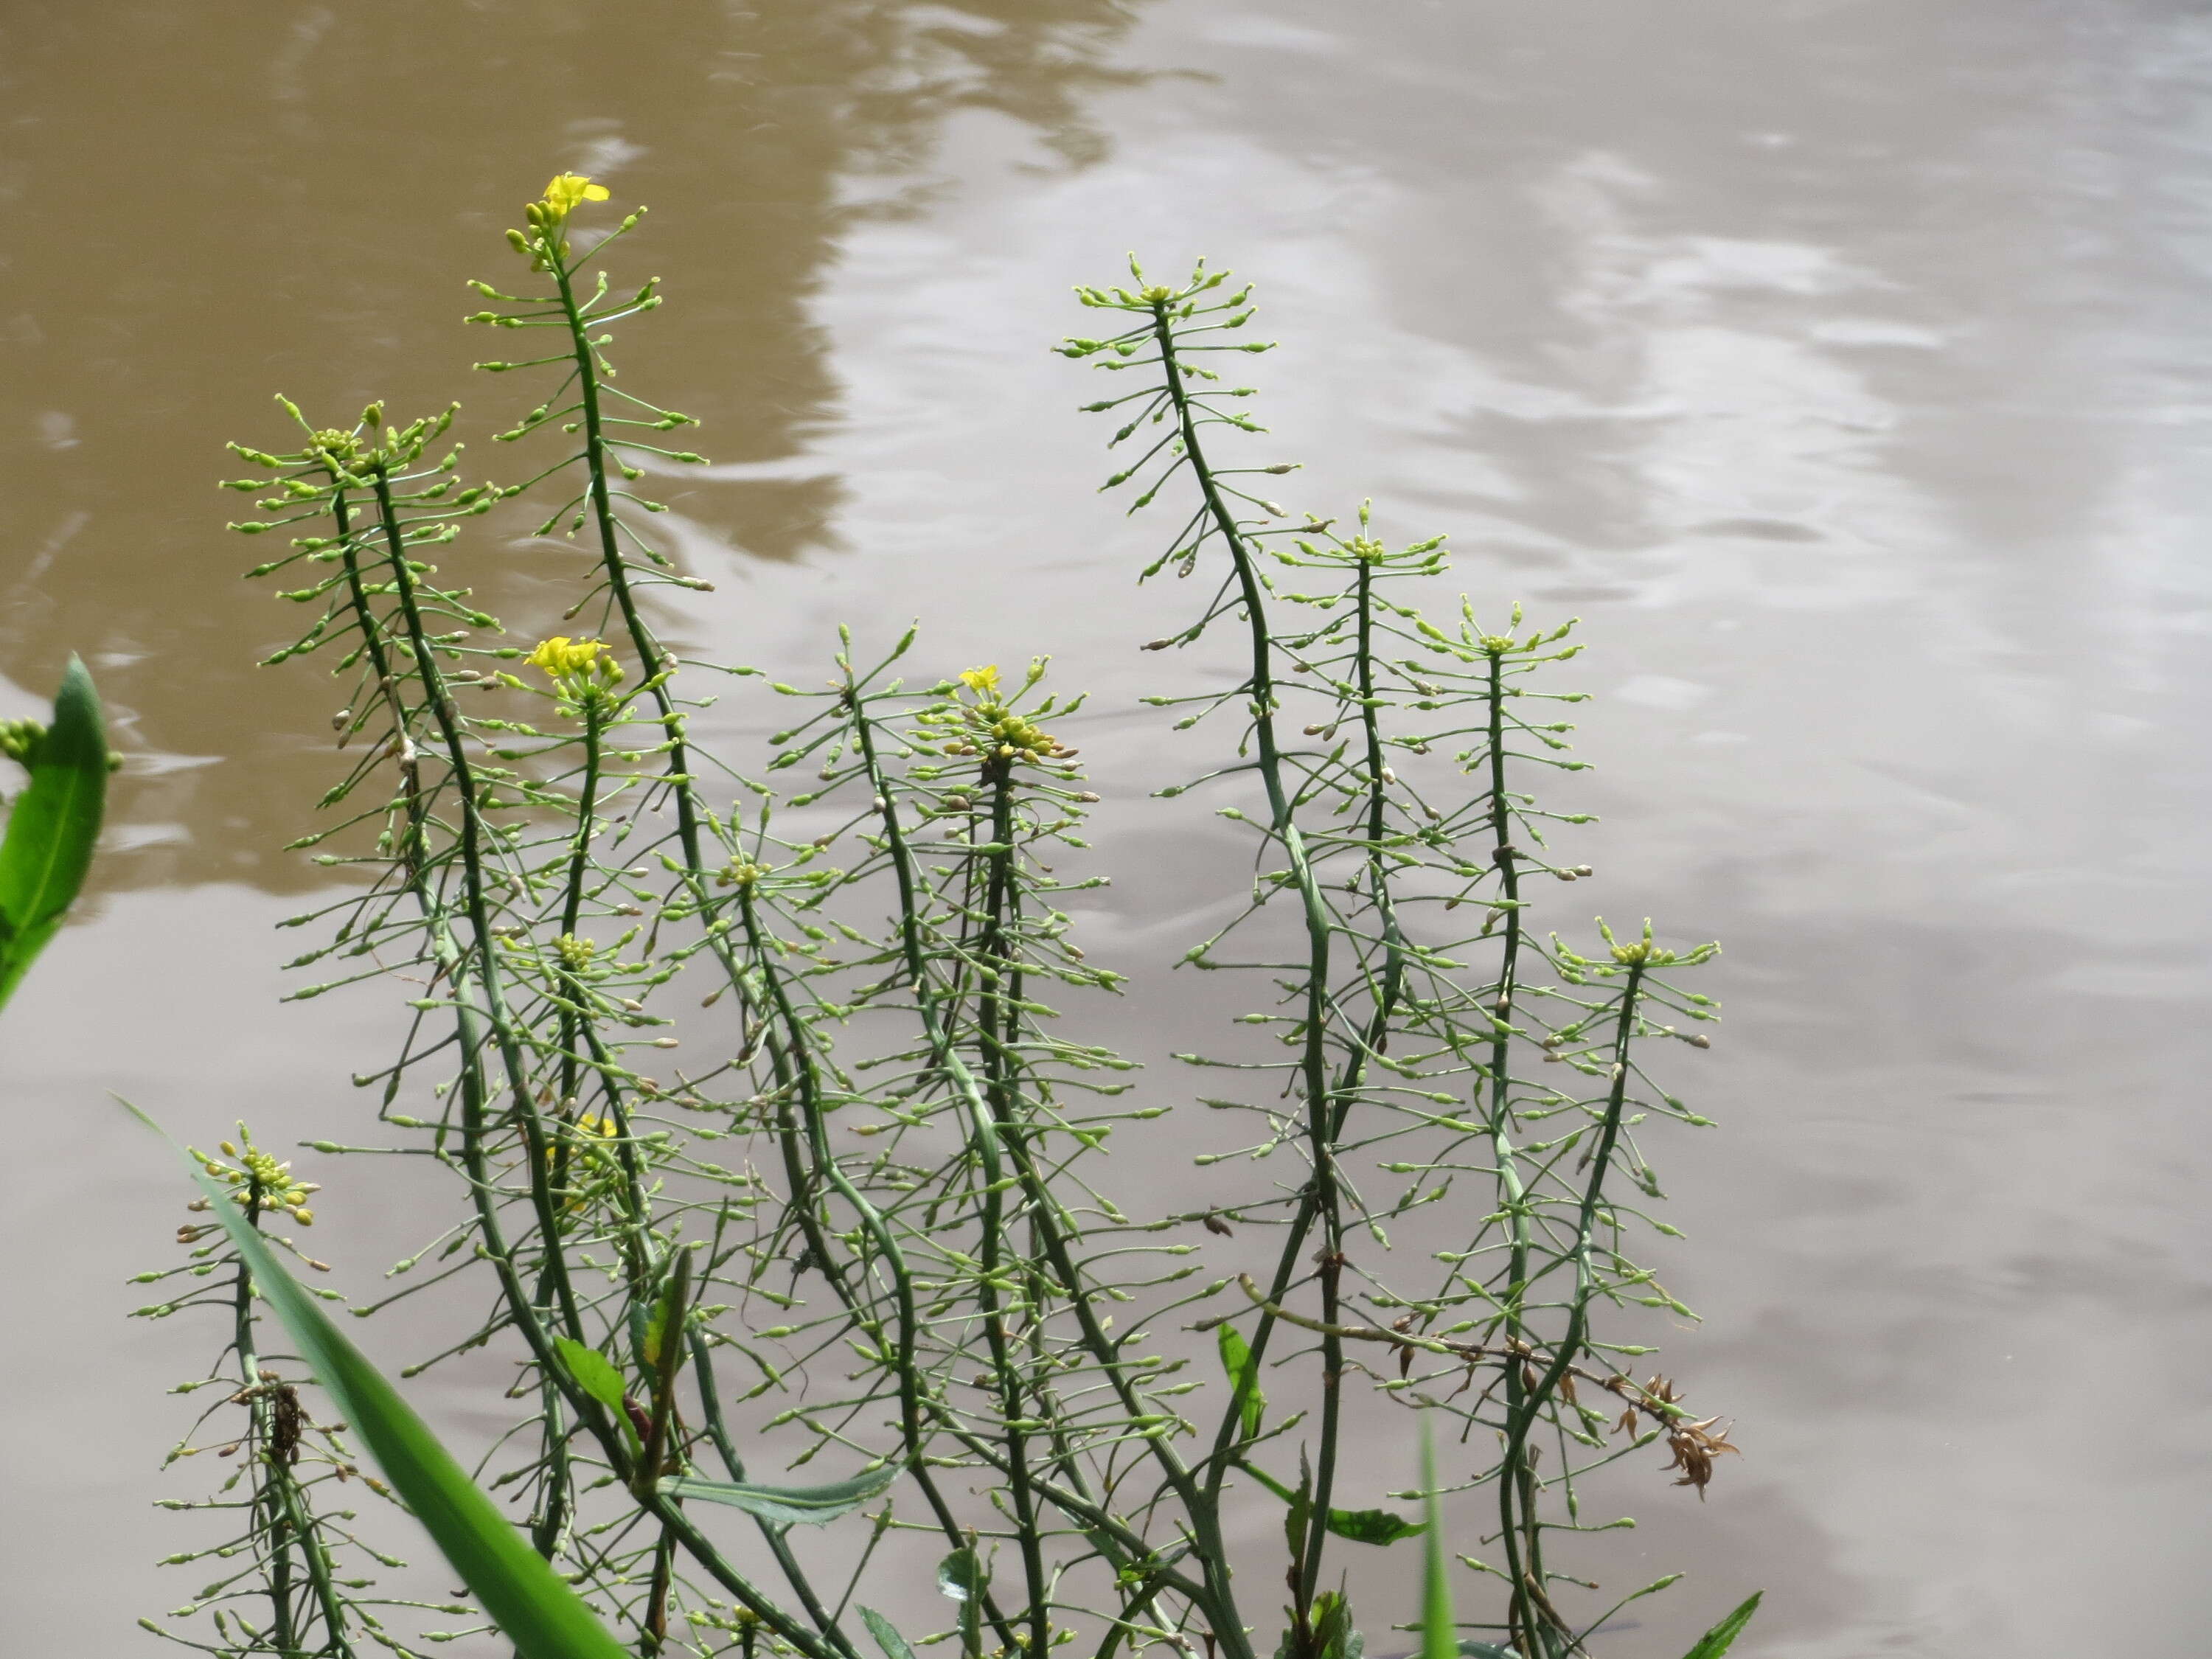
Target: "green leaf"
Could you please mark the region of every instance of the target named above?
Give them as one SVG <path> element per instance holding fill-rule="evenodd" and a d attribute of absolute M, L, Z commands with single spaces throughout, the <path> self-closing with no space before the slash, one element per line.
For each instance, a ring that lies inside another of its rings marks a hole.
<path fill-rule="evenodd" d="M 570 1338 L 561 1337 L 556 1339 L 555 1346 L 574 1381 L 590 1396 L 626 1421 L 624 1381 L 619 1370 L 599 1352 Z"/>
<path fill-rule="evenodd" d="M 1326 1524 L 1330 1534 L 1352 1540 L 1384 1546 L 1425 1531 L 1424 1526 L 1389 1511 L 1378 1510 L 1352 1510 L 1331 1509 Z M 1238 1459 L 1234 1466 L 1249 1474 L 1279 1498 L 1296 1507 L 1302 1503 L 1298 1494 L 1252 1463 Z M 1306 1508 L 1297 1508 L 1300 1540 L 1310 1500 L 1306 1500 Z"/>
<path fill-rule="evenodd" d="M 679 1287 L 678 1274 L 670 1273 L 659 1295 L 656 1297 L 645 1326 L 641 1347 L 644 1365 L 649 1370 L 657 1370 L 660 1362 L 663 1335 L 671 1319 L 680 1316 L 672 1304 Z"/>
<path fill-rule="evenodd" d="M 680 1476 L 662 1480 L 659 1489 L 671 1496 L 716 1503 L 743 1510 L 774 1525 L 823 1524 L 851 1512 L 891 1486 L 899 1472 L 896 1465 L 887 1467 L 845 1482 L 804 1487 L 785 1487 L 750 1483 L 733 1483 Z"/>
<path fill-rule="evenodd" d="M 1756 1592 L 1709 1631 L 1686 1656 L 1684 1659 L 1721 1659 L 1749 1622 L 1760 1604 L 1764 1591 Z"/>
<path fill-rule="evenodd" d="M 1493 1644 L 1473 1640 L 1464 1640 L 1460 1643 L 1458 1651 L 1462 1659 L 1521 1659 L 1510 1650 Z"/>
<path fill-rule="evenodd" d="M 1425 1413 L 1422 1420 L 1422 1473 L 1425 1533 L 1421 1625 L 1422 1638 L 1421 1659 L 1459 1659 L 1460 1651 L 1449 1583 L 1438 1502 L 1432 1437 Z"/>
<path fill-rule="evenodd" d="M 1313 1599 L 1311 1618 L 1319 1659 L 1364 1659 L 1364 1636 L 1352 1626 L 1351 1606 L 1347 1596 L 1339 1592 L 1322 1592 Z"/>
<path fill-rule="evenodd" d="M 1301 1486 L 1289 1496 L 1285 1521 L 1285 1534 L 1290 1557 L 1294 1565 L 1303 1560 L 1307 1544 L 1311 1511 L 1310 1477 L 1302 1469 Z"/>
<path fill-rule="evenodd" d="M 1328 1529 L 1333 1534 L 1350 1540 L 1385 1547 L 1403 1538 L 1423 1534 L 1425 1527 L 1393 1512 L 1378 1509 L 1355 1510 L 1332 1509 L 1328 1513 Z"/>
<path fill-rule="evenodd" d="M 394 1389 L 295 1282 L 232 1198 L 188 1160 L 188 1169 L 249 1269 L 258 1291 L 283 1321 L 306 1362 L 443 1555 L 525 1659 L 630 1659 L 630 1655 L 536 1553 L 489 1497 L 479 1489 Z M 134 1107 L 127 1108 L 149 1127 L 157 1127 Z"/>
<path fill-rule="evenodd" d="M 970 1604 L 979 1600 L 988 1580 L 975 1549 L 963 1547 L 944 1557 L 937 1568 L 937 1583 L 941 1594 L 956 1601 Z"/>
<path fill-rule="evenodd" d="M 1244 1338 L 1231 1324 L 1224 1323 L 1216 1327 L 1218 1352 L 1232 1389 L 1232 1406 L 1239 1412 L 1243 1436 L 1248 1439 L 1257 1437 L 1261 1426 L 1267 1400 L 1257 1383 L 1257 1365 Z"/>
<path fill-rule="evenodd" d="M 53 722 L 29 760 L 30 781 L 14 805 L 0 848 L 0 1006 L 4 1005 L 32 962 L 58 930 L 64 914 L 82 888 L 100 828 L 109 767 L 101 708 L 90 676 L 81 661 L 72 655 L 55 700 Z"/>
<path fill-rule="evenodd" d="M 888 1659 L 916 1659 L 912 1648 L 883 1615 L 868 1607 L 859 1606 L 857 1611 Z"/>

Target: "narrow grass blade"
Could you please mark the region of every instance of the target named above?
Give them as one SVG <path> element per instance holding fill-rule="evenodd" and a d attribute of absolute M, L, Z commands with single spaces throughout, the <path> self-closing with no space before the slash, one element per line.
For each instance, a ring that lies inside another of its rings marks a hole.
<path fill-rule="evenodd" d="M 1686 1656 L 1684 1659 L 1721 1659 L 1752 1619 L 1762 1600 L 1763 1591 L 1753 1593 L 1749 1598 L 1709 1631 Z"/>
<path fill-rule="evenodd" d="M 846 1482 L 805 1487 L 784 1487 L 749 1483 L 732 1483 L 689 1477 L 675 1477 L 661 1480 L 659 1490 L 672 1496 L 720 1504 L 743 1510 L 774 1525 L 821 1524 L 846 1515 L 888 1488 L 899 1474 L 896 1467 L 889 1467 Z"/>
<path fill-rule="evenodd" d="M 0 847 L 0 1006 L 3 1006 L 33 959 L 58 930 L 64 914 L 82 886 L 100 828 L 109 770 L 101 707 L 91 678 L 81 661 L 72 655 L 55 700 L 53 721 L 30 760 L 28 786 L 14 804 Z"/>
<path fill-rule="evenodd" d="M 1424 1492 L 1425 1540 L 1421 1625 L 1422 1638 L 1421 1659 L 1458 1659 L 1460 1645 L 1455 1629 L 1437 1498 L 1432 1435 L 1426 1415 L 1422 1419 L 1422 1485 Z"/>
<path fill-rule="evenodd" d="M 317 1377 L 447 1559 L 525 1659 L 633 1659 L 630 1655 L 532 1549 L 385 1378 L 296 1283 L 229 1194 L 206 1178 L 197 1164 L 188 1164 L 194 1180 L 210 1199 L 210 1210 L 244 1258 L 259 1291 L 283 1322 Z M 161 1132 L 143 1114 L 125 1103 L 140 1121 Z"/>

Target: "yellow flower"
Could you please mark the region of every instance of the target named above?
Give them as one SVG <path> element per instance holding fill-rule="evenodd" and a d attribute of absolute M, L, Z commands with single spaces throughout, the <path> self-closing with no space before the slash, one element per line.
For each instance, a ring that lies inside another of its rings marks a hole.
<path fill-rule="evenodd" d="M 563 222 L 576 207 L 586 202 L 607 200 L 611 193 L 606 187 L 594 184 L 586 176 L 562 173 L 553 178 L 546 187 L 542 204 L 546 220 L 555 224 Z"/>
<path fill-rule="evenodd" d="M 603 641 L 596 640 L 572 640 L 567 636 L 554 636 L 541 642 L 525 660 L 543 671 L 563 690 L 580 690 L 589 685 L 594 677 L 610 686 L 623 678 L 623 670 Z"/>
<path fill-rule="evenodd" d="M 995 664 L 961 672 L 957 678 L 978 696 L 988 698 L 996 694 L 999 680 L 999 672 Z"/>
<path fill-rule="evenodd" d="M 565 1208 L 573 1212 L 584 1209 L 596 1189 L 621 1176 L 621 1166 L 613 1151 L 603 1144 L 618 1136 L 620 1125 L 613 1117 L 583 1114 L 568 1127 L 568 1133 L 576 1154 L 569 1170 L 570 1193 Z M 556 1161 L 558 1149 L 550 1144 L 544 1150 L 549 1166 Z"/>
<path fill-rule="evenodd" d="M 588 667 L 603 646 L 597 641 L 573 641 L 568 636 L 553 636 L 540 642 L 526 659 L 530 665 L 539 668 L 551 677 L 562 677 Z"/>

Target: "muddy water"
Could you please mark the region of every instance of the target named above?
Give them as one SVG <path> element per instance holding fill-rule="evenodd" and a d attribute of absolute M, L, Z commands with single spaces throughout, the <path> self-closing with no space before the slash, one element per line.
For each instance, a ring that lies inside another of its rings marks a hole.
<path fill-rule="evenodd" d="M 1110 278 L 1128 247 L 1170 270 L 1202 253 L 1259 279 L 1278 353 L 1253 369 L 1303 506 L 1334 513 L 1369 494 L 1394 536 L 1450 530 L 1471 592 L 1586 619 L 1589 832 L 1589 908 L 1725 941 L 1726 1036 L 1673 1077 L 1723 1128 L 1656 1154 L 1690 1238 L 1668 1263 L 1704 1328 L 1670 1334 L 1669 1364 L 1740 1425 L 1743 1449 L 1702 1505 L 1650 1477 L 1632 1565 L 1695 1574 L 1614 1650 L 1675 1654 L 1691 1622 L 1765 1586 L 1750 1656 L 2200 1654 L 2207 1620 L 2206 988 L 2207 434 L 2212 423 L 2212 13 L 2179 0 L 1468 4 L 988 0 L 901 4 L 41 5 L 0 17 L 0 714 L 27 712 L 72 647 L 94 664 L 131 754 L 97 896 L 0 1028 L 9 1109 L 0 1627 L 16 1652 L 143 1652 L 131 1621 L 197 1589 L 144 1565 L 179 1544 L 149 1472 L 185 1419 L 161 1391 L 204 1351 L 184 1324 L 125 1325 L 124 1275 L 165 1258 L 176 1189 L 104 1099 L 121 1091 L 202 1137 L 242 1114 L 272 1138 L 341 1133 L 389 1024 L 368 1000 L 278 1009 L 279 920 L 316 881 L 286 853 L 330 767 L 313 672 L 252 668 L 294 618 L 234 580 L 248 549 L 221 533 L 223 438 L 274 441 L 273 390 L 325 411 L 466 399 L 480 437 L 525 398 L 467 369 L 465 276 L 506 273 L 500 231 L 555 165 L 590 172 L 655 210 L 631 263 L 670 277 L 672 305 L 626 343 L 624 375 L 704 420 L 712 471 L 672 483 L 677 550 L 720 591 L 678 627 L 702 650 L 794 670 L 845 617 L 886 630 L 921 616 L 940 665 L 1046 652 L 1100 697 L 1085 745 L 1110 801 L 1099 855 L 1122 875 L 1090 939 L 1129 967 L 1178 955 L 1213 893 L 1205 813 L 1141 800 L 1186 761 L 1127 708 L 1182 668 L 1136 653 L 1192 596 L 1129 586 L 1152 532 L 1095 499 L 1100 433 L 1069 411 L 1091 387 L 1042 343 L 1082 323 L 1066 285 Z M 327 1247 L 368 1286 L 413 1219 L 372 1168 L 325 1206 Z M 567 554 L 482 537 L 483 591 L 521 629 L 550 620 Z M 422 1388 L 457 1429 L 479 1426 L 433 1376 Z"/>

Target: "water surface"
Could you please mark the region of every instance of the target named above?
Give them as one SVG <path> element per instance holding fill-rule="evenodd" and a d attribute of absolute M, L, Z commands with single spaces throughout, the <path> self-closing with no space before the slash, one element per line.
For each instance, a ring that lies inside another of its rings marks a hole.
<path fill-rule="evenodd" d="M 178 1191 L 105 1100 L 118 1090 L 200 1138 L 243 1114 L 270 1138 L 334 1133 L 391 1030 L 371 999 L 278 1009 L 281 920 L 318 878 L 287 853 L 331 765 L 313 670 L 256 671 L 295 618 L 234 577 L 253 549 L 222 534 L 222 440 L 276 441 L 276 390 L 322 411 L 465 401 L 479 441 L 521 394 L 477 375 L 463 276 L 507 273 L 501 230 L 556 166 L 586 171 L 654 210 L 629 266 L 669 277 L 670 307 L 625 341 L 624 375 L 704 421 L 712 470 L 672 483 L 678 553 L 720 590 L 680 626 L 699 649 L 796 673 L 847 617 L 885 632 L 923 617 L 936 666 L 1047 652 L 1098 697 L 1085 747 L 1109 798 L 1099 858 L 1122 875 L 1090 937 L 1127 967 L 1181 954 L 1217 853 L 1202 811 L 1144 800 L 1186 763 L 1130 703 L 1181 668 L 1136 652 L 1191 596 L 1130 584 L 1158 532 L 1091 494 L 1104 471 L 1083 374 L 1042 348 L 1084 323 L 1067 285 L 1206 255 L 1257 279 L 1276 353 L 1252 370 L 1303 506 L 1336 514 L 1368 495 L 1393 537 L 1450 531 L 1469 592 L 1585 618 L 1589 885 L 1589 907 L 1724 944 L 1725 1036 L 1673 1075 L 1722 1130 L 1657 1153 L 1689 1239 L 1668 1266 L 1705 1325 L 1670 1336 L 1670 1365 L 1739 1421 L 1742 1447 L 1704 1504 L 1650 1479 L 1636 1563 L 1695 1575 L 1614 1650 L 1671 1656 L 1698 1619 L 1766 1587 L 1749 1659 L 2201 1653 L 2207 1620 L 2206 1012 L 2207 430 L 2212 430 L 2212 11 L 2176 0 L 1693 0 L 1496 3 L 772 0 L 739 4 L 19 5 L 1 25 L 0 715 L 27 712 L 73 647 L 94 665 L 130 754 L 97 896 L 10 1012 L 6 1400 L 3 1628 L 21 1651 L 146 1652 L 131 1621 L 187 1592 L 149 1565 L 179 1543 L 150 1471 L 185 1419 L 161 1389 L 202 1363 L 204 1332 L 123 1323 L 125 1273 L 166 1261 Z M 484 597 L 520 631 L 551 623 L 563 554 L 513 543 L 482 539 Z M 372 1169 L 325 1206 L 330 1249 L 368 1285 L 412 1220 L 379 1209 Z M 733 742 L 769 718 L 733 703 Z"/>

